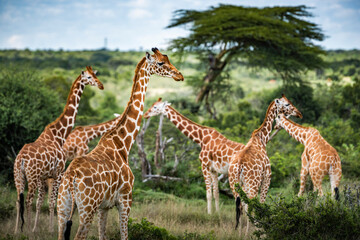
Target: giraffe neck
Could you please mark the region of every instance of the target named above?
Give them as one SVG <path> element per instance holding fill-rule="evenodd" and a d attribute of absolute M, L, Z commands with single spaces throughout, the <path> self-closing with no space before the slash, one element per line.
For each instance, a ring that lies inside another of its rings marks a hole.
<path fill-rule="evenodd" d="M 258 129 L 253 132 L 252 136 L 256 136 L 259 137 L 259 138 L 264 145 L 265 147 L 267 143 L 268 143 L 270 134 L 272 130 L 272 125 L 275 118 L 277 114 L 277 109 L 275 105 L 275 104 L 274 100 L 269 106 L 267 110 L 265 118 L 262 124 Z"/>
<path fill-rule="evenodd" d="M 203 131 L 206 127 L 200 125 L 192 121 L 181 114 L 175 110 L 175 109 L 168 105 L 165 110 L 166 110 L 166 115 L 169 120 L 186 136 L 197 143 L 200 144 L 203 138 L 202 134 L 204 134 Z"/>
<path fill-rule="evenodd" d="M 103 136 L 98 145 L 102 145 L 103 144 L 108 145 L 107 141 L 110 140 L 113 144 L 111 148 L 115 148 L 115 150 L 119 151 L 121 155 L 127 157 L 134 142 L 140 128 L 143 112 L 144 107 L 145 95 L 150 76 L 150 71 L 149 66 L 144 57 L 138 64 L 136 68 L 135 73 L 132 91 L 129 101 L 119 121 L 114 129 Z"/>
<path fill-rule="evenodd" d="M 87 143 L 100 136 L 101 136 L 112 129 L 116 126 L 120 119 L 120 117 L 116 117 L 118 118 L 115 118 L 106 122 L 94 125 L 86 126 L 83 127 L 83 131 L 81 132 L 85 132 L 87 139 L 86 137 L 86 141 Z"/>
<path fill-rule="evenodd" d="M 85 84 L 81 82 L 81 75 L 79 75 L 72 85 L 70 92 L 67 99 L 67 102 L 61 115 L 54 121 L 47 126 L 45 131 L 44 131 L 46 135 L 52 135 L 57 143 L 62 147 L 67 137 L 70 133 L 74 125 L 77 113 L 78 108 L 83 91 L 85 87 Z"/>
<path fill-rule="evenodd" d="M 306 145 L 307 136 L 308 128 L 300 125 L 290 120 L 283 116 L 281 116 L 281 127 L 282 127 L 296 140 L 304 145 Z"/>

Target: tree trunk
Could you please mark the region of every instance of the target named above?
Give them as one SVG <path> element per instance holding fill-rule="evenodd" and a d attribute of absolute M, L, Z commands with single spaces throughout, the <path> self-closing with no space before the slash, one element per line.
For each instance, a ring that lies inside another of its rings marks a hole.
<path fill-rule="evenodd" d="M 209 94 L 212 88 L 212 84 L 221 73 L 223 69 L 226 65 L 228 63 L 215 60 L 214 66 L 213 67 L 211 66 L 206 75 L 203 79 L 203 84 L 201 88 L 196 97 L 196 101 L 197 103 L 201 103 Z"/>
<path fill-rule="evenodd" d="M 226 47 L 220 51 L 215 57 L 212 55 L 209 56 L 209 69 L 206 75 L 203 79 L 203 84 L 198 93 L 196 97 L 196 102 L 198 103 L 202 103 L 205 99 L 206 101 L 206 109 L 212 116 L 215 120 L 216 116 L 215 111 L 211 110 L 210 104 L 209 101 L 209 96 L 213 87 L 213 83 L 216 79 L 221 73 L 224 69 L 225 67 L 230 61 L 236 51 L 232 51 L 238 47 L 234 47 L 230 49 L 226 49 Z"/>
<path fill-rule="evenodd" d="M 169 143 L 174 139 L 172 138 L 171 138 L 167 140 L 165 136 L 164 140 L 162 137 L 162 131 L 163 121 L 164 115 L 160 115 L 159 125 L 158 129 L 156 133 L 156 146 L 155 150 L 154 161 L 156 168 L 160 168 L 161 167 L 161 163 L 164 163 L 165 157 L 165 149 L 168 143 Z"/>
<path fill-rule="evenodd" d="M 154 161 L 156 168 L 160 168 L 160 162 L 162 143 L 162 128 L 164 115 L 162 114 L 161 113 L 159 120 L 159 124 L 158 129 L 156 133 L 156 146 L 155 150 Z"/>
<path fill-rule="evenodd" d="M 144 135 L 150 123 L 150 117 L 148 120 L 144 120 L 144 123 L 142 128 L 136 138 L 136 142 L 138 147 L 138 153 L 139 159 L 140 157 L 142 171 L 141 171 L 143 181 L 146 177 L 146 175 L 151 175 L 151 166 L 149 162 L 146 157 L 146 154 L 144 148 Z"/>

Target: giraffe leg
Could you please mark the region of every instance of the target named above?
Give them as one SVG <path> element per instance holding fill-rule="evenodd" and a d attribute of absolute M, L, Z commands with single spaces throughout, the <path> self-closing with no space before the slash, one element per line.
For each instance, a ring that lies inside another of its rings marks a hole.
<path fill-rule="evenodd" d="M 206 188 L 207 204 L 207 210 L 208 214 L 211 214 L 212 212 L 212 190 L 211 188 L 212 184 L 212 180 L 210 170 L 205 166 L 203 166 L 202 169 L 205 181 Z"/>
<path fill-rule="evenodd" d="M 49 204 L 49 214 L 50 212 L 49 219 L 49 232 L 53 232 L 54 230 L 53 222 L 54 216 L 54 209 L 59 186 L 60 186 L 63 173 L 62 172 L 55 180 L 54 178 L 51 184 L 51 188 Z"/>
<path fill-rule="evenodd" d="M 309 162 L 306 153 L 306 151 L 304 151 L 302 155 L 302 166 L 300 176 L 300 189 L 298 195 L 299 197 L 303 195 L 305 188 L 306 182 L 306 178 L 309 172 Z"/>
<path fill-rule="evenodd" d="M 239 235 L 241 236 L 241 232 L 242 228 L 241 222 L 242 204 L 238 193 L 236 192 L 235 185 L 237 183 L 241 184 L 240 179 L 240 164 L 233 159 L 231 159 L 230 162 L 228 172 L 229 184 L 232 191 L 235 199 L 236 206 L 235 211 L 236 209 L 236 224 L 235 229 L 240 225 Z M 239 225 L 239 220 L 240 222 L 241 223 Z"/>
<path fill-rule="evenodd" d="M 60 187 L 58 195 L 57 203 L 57 207 L 58 227 L 58 240 L 63 240 L 67 221 L 71 218 L 70 213 L 71 215 L 72 200 L 71 195 L 69 189 L 68 189 L 63 186 L 69 186 L 69 183 L 67 179 L 64 179 L 64 181 Z"/>
<path fill-rule="evenodd" d="M 239 236 L 243 235 L 242 234 L 242 219 L 244 216 L 242 213 L 239 217 Z"/>
<path fill-rule="evenodd" d="M 339 197 L 338 188 L 342 175 L 341 164 L 340 159 L 339 157 L 335 157 L 335 159 L 333 163 L 330 168 L 329 173 L 331 188 L 332 194 L 338 201 Z"/>
<path fill-rule="evenodd" d="M 98 224 L 99 240 L 106 240 L 106 225 L 107 221 L 108 209 L 103 209 L 99 208 L 98 211 Z"/>
<path fill-rule="evenodd" d="M 15 183 L 17 191 L 17 197 L 16 206 L 17 212 L 15 228 L 15 234 L 17 234 L 19 228 L 20 222 L 20 217 L 24 222 L 23 218 L 24 204 L 24 198 L 25 180 L 25 176 L 19 169 L 18 171 L 16 170 L 14 171 L 15 179 Z M 22 230 L 22 225 L 21 228 Z"/>
<path fill-rule="evenodd" d="M 263 180 L 261 184 L 260 197 L 260 202 L 263 203 L 265 202 L 267 195 L 271 180 L 271 169 L 269 165 L 265 170 Z"/>
<path fill-rule="evenodd" d="M 215 207 L 217 213 L 219 210 L 219 196 L 218 179 L 218 174 L 215 172 L 211 172 L 212 183 L 214 199 L 215 199 Z"/>
<path fill-rule="evenodd" d="M 318 194 L 319 196 L 323 196 L 322 186 L 322 182 L 324 175 L 318 168 L 312 167 L 314 168 L 310 168 L 310 174 L 314 187 L 313 191 L 316 192 L 314 191 L 318 190 Z"/>
<path fill-rule="evenodd" d="M 74 240 L 79 240 L 86 239 L 86 237 L 90 228 L 91 223 L 95 214 L 96 210 L 95 206 L 91 206 L 91 210 L 87 212 L 84 208 L 82 210 L 80 207 L 78 208 L 79 216 L 79 226 L 75 237 Z"/>
<path fill-rule="evenodd" d="M 31 220 L 32 204 L 36 190 L 36 185 L 35 181 L 31 180 L 29 180 L 28 183 L 28 191 L 26 199 L 26 207 L 27 229 L 29 233 L 31 229 Z"/>
<path fill-rule="evenodd" d="M 246 194 L 249 199 L 252 199 L 258 195 L 258 193 L 261 182 L 259 178 L 254 178 L 256 179 L 252 179 L 251 184 L 248 182 L 245 183 L 245 188 L 244 190 Z M 247 220 L 247 224 L 245 234 L 245 238 L 248 234 L 250 223 L 249 218 L 250 217 L 246 216 Z M 250 172 L 246 172 L 244 178 L 246 179 L 250 179 L 248 173 Z M 245 213 L 249 212 L 248 211 L 248 206 L 249 205 L 245 204 Z"/>
<path fill-rule="evenodd" d="M 245 234 L 245 238 L 248 234 L 250 224 L 249 217 L 245 217 L 247 218 L 247 224 Z M 245 204 L 245 210 L 246 214 L 248 211 L 248 206 L 249 205 Z"/>
<path fill-rule="evenodd" d="M 123 240 L 127 240 L 128 238 L 128 220 L 131 208 L 132 202 L 132 195 L 131 193 L 128 195 L 126 195 L 121 198 L 118 205 L 117 206 L 119 214 L 119 219 L 121 238 Z"/>
<path fill-rule="evenodd" d="M 46 192 L 46 182 L 43 180 L 39 180 L 38 187 L 38 196 L 36 204 L 36 212 L 34 226 L 32 230 L 32 232 L 36 232 L 35 231 L 37 227 L 40 215 L 41 207 L 44 201 L 44 199 Z"/>

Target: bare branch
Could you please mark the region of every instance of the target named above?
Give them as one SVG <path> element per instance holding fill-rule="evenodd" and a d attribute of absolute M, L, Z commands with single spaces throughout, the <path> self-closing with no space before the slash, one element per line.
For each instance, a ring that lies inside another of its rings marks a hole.
<path fill-rule="evenodd" d="M 174 181 L 180 181 L 183 179 L 181 178 L 167 176 L 157 175 L 145 175 L 144 178 L 143 182 L 146 182 L 150 180 L 157 180 Z"/>

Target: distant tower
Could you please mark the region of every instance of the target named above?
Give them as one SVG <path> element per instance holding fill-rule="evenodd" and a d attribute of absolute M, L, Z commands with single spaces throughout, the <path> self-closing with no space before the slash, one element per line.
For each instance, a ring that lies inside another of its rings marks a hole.
<path fill-rule="evenodd" d="M 104 50 L 108 49 L 107 48 L 107 38 L 105 36 L 104 41 Z"/>

